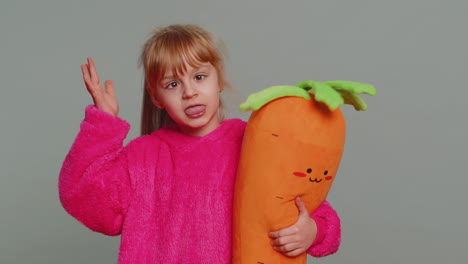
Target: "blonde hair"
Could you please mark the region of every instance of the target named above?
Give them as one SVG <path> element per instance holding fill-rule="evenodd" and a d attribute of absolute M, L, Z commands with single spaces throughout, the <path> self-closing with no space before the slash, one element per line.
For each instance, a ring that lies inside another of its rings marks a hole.
<path fill-rule="evenodd" d="M 173 76 L 178 76 L 183 74 L 187 69 L 187 64 L 193 67 L 197 67 L 202 63 L 209 62 L 214 66 L 217 71 L 219 86 L 222 90 L 225 87 L 231 87 L 227 81 L 225 75 L 223 58 L 221 50 L 222 46 L 221 40 L 215 35 L 195 25 L 185 25 L 177 24 L 161 28 L 154 31 L 152 35 L 145 43 L 140 57 L 140 66 L 144 66 L 144 90 L 142 106 L 141 125 L 141 135 L 149 134 L 163 126 L 174 123 L 165 110 L 157 108 L 152 102 L 149 90 L 156 88 L 161 79 L 168 70 L 172 71 Z M 222 103 L 220 98 L 220 106 L 218 112 L 221 121 L 225 118 Z"/>

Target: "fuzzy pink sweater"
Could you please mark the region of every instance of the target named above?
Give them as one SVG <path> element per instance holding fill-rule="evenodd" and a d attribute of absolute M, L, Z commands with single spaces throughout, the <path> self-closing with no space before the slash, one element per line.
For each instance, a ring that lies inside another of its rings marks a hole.
<path fill-rule="evenodd" d="M 121 242 L 118 263 L 231 263 L 231 226 L 233 189 L 240 149 L 246 122 L 236 119 L 224 121 L 214 132 L 202 137 L 188 136 L 169 128 L 162 128 L 149 135 L 138 137 L 123 147 L 123 142 L 130 128 L 127 122 L 101 111 L 93 106 L 88 106 L 78 134 L 63 164 L 59 178 L 59 193 L 63 207 L 76 219 L 92 230 L 109 235 L 121 235 Z M 324 202 L 311 216 L 316 220 L 319 229 L 317 237 L 308 253 L 317 257 L 323 256 L 336 252 L 340 243 L 340 224 L 338 216 L 328 203 Z"/>

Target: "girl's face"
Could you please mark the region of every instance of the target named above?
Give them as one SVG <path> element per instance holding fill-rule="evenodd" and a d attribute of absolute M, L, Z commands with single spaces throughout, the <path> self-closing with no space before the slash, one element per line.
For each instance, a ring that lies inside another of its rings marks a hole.
<path fill-rule="evenodd" d="M 192 67 L 186 64 L 187 70 L 183 75 L 173 76 L 171 71 L 166 72 L 163 78 L 158 84 L 152 96 L 153 103 L 159 108 L 164 109 L 177 125 L 182 132 L 194 136 L 203 136 L 213 131 L 219 126 L 220 122 L 218 117 L 219 99 L 219 93 L 223 90 L 219 87 L 217 71 L 211 63 L 203 63 L 196 67 Z"/>

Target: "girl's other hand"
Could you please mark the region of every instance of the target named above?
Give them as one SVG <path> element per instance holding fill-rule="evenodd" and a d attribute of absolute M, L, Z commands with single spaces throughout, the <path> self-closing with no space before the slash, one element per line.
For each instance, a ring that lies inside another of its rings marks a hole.
<path fill-rule="evenodd" d="M 297 206 L 299 210 L 299 217 L 297 222 L 293 225 L 283 229 L 269 233 L 270 238 L 272 239 L 271 242 L 274 249 L 283 254 L 290 257 L 294 257 L 299 255 L 306 251 L 311 246 L 314 241 L 317 234 L 317 226 L 314 219 L 310 217 L 307 209 L 302 201 L 298 196 L 295 200 Z"/>
<path fill-rule="evenodd" d="M 94 104 L 97 108 L 114 116 L 118 116 L 119 109 L 118 102 L 115 96 L 114 89 L 112 81 L 108 80 L 104 81 L 105 89 L 101 86 L 100 82 L 95 66 L 94 62 L 91 58 L 87 58 L 88 64 L 81 65 L 82 72 L 84 81 L 87 89 L 93 98 Z"/>

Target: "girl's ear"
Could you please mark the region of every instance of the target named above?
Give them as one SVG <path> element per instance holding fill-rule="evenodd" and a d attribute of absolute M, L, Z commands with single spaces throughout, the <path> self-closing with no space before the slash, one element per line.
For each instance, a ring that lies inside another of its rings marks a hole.
<path fill-rule="evenodd" d="M 159 101 L 156 97 L 153 90 L 149 87 L 147 86 L 146 88 L 148 92 L 152 102 L 156 107 L 160 109 L 164 109 L 164 106 Z"/>
<path fill-rule="evenodd" d="M 218 83 L 219 88 L 218 86 L 218 90 L 220 94 L 224 89 L 225 83 L 220 81 Z"/>
<path fill-rule="evenodd" d="M 160 109 L 164 109 L 164 107 L 158 100 L 153 97 L 151 98 L 153 103 L 156 107 Z"/>

